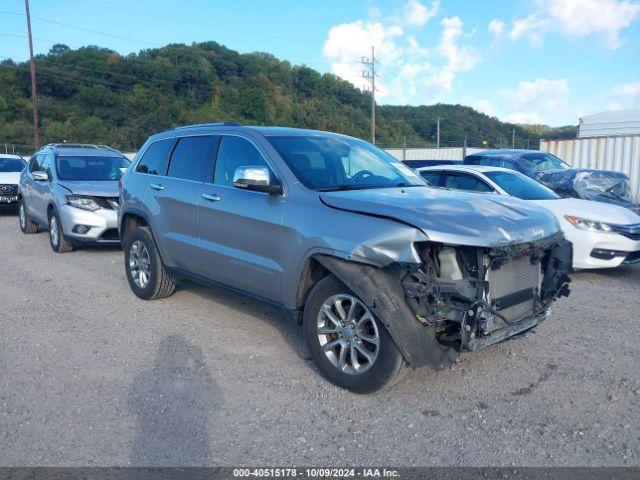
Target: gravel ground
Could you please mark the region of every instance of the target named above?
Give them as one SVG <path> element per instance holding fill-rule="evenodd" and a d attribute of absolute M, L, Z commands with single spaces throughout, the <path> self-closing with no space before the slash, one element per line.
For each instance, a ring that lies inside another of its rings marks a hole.
<path fill-rule="evenodd" d="M 640 377 L 636 339 L 640 337 L 640 267 L 574 275 L 572 296 L 555 304 L 553 317 L 525 336 L 460 358 L 451 370 L 437 373 L 424 368 L 410 372 L 402 383 L 384 393 L 361 397 L 339 389 L 320 378 L 309 359 L 299 328 L 270 307 L 220 289 L 183 282 L 172 297 L 150 303 L 136 299 L 127 285 L 120 250 L 93 248 L 62 255 L 51 252 L 46 234 L 21 235 L 16 216 L 0 214 L 0 466 L 251 465 L 439 465 L 507 466 L 566 465 L 640 465 Z"/>

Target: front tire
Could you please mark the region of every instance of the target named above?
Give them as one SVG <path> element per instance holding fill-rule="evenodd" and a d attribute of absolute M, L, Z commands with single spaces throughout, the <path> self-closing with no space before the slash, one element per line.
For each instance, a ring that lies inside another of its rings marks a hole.
<path fill-rule="evenodd" d="M 74 250 L 74 245 L 65 237 L 59 217 L 56 211 L 52 210 L 49 215 L 49 236 L 51 248 L 57 253 L 67 253 Z"/>
<path fill-rule="evenodd" d="M 405 368 L 405 361 L 381 322 L 377 320 L 367 306 L 347 287 L 334 276 L 330 275 L 320 281 L 311 291 L 304 310 L 303 327 L 305 338 L 313 360 L 323 377 L 338 386 L 357 393 L 368 393 L 392 386 L 400 379 Z"/>
<path fill-rule="evenodd" d="M 144 300 L 152 300 L 170 296 L 175 291 L 175 281 L 171 274 L 166 270 L 150 230 L 148 227 L 138 226 L 131 234 L 127 233 L 123 242 L 125 269 L 129 284 L 135 295 Z"/>
<path fill-rule="evenodd" d="M 34 234 L 38 232 L 38 224 L 30 220 L 24 203 L 24 199 L 22 197 L 19 202 L 18 208 L 18 212 L 19 222 L 21 230 L 24 234 Z"/>

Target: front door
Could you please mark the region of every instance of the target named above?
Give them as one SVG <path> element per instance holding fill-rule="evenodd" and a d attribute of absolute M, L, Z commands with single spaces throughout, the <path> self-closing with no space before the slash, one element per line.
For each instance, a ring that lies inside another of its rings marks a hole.
<path fill-rule="evenodd" d="M 273 170 L 255 145 L 246 138 L 238 136 L 221 136 L 215 167 L 214 184 L 204 184 L 200 200 L 199 219 L 201 261 L 201 274 L 211 279 L 278 303 L 282 302 L 281 288 L 282 260 L 287 247 L 282 244 L 282 209 L 283 196 L 245 190 L 233 187 L 233 176 L 236 168 L 243 166 L 257 166 L 269 168 L 273 176 Z"/>

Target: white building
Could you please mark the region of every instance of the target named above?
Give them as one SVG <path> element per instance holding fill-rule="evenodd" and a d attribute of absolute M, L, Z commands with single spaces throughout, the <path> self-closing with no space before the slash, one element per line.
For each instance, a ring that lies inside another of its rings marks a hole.
<path fill-rule="evenodd" d="M 610 111 L 590 115 L 580 118 L 577 137 L 579 138 L 600 137 L 627 135 L 640 135 L 640 109 L 632 110 Z"/>

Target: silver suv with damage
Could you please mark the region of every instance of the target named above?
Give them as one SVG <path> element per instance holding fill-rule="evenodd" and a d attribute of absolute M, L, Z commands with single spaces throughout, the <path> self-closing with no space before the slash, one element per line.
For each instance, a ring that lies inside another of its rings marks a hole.
<path fill-rule="evenodd" d="M 514 198 L 476 195 L 430 188 L 417 174 L 382 151 L 362 140 L 327 132 L 274 127 L 245 127 L 234 124 L 206 124 L 177 128 L 148 138 L 122 179 L 119 219 L 127 278 L 135 295 L 147 300 L 170 296 L 179 277 L 225 286 L 279 306 L 300 321 L 312 357 L 320 373 L 336 385 L 361 393 L 373 391 L 396 382 L 406 366 L 447 369 L 461 352 L 475 350 L 506 339 L 536 326 L 549 314 L 552 301 L 568 293 L 571 250 L 551 213 Z"/>
<path fill-rule="evenodd" d="M 48 144 L 33 155 L 27 167 L 21 173 L 18 188 L 18 208 L 20 227 L 24 234 L 37 233 L 41 226 L 48 230 L 52 249 L 59 253 L 69 252 L 79 245 L 90 243 L 118 245 L 120 241 L 117 227 L 118 181 L 131 162 L 119 152 L 103 145 L 63 144 Z"/>

